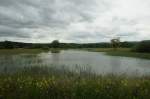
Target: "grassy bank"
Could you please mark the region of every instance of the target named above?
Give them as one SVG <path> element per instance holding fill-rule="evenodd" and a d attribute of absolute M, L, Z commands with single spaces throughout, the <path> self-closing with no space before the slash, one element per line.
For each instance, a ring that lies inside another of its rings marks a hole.
<path fill-rule="evenodd" d="M 130 48 L 119 48 L 116 50 L 115 50 L 112 48 L 83 48 L 83 50 L 91 51 L 96 52 L 112 52 L 116 51 L 129 52 L 130 50 Z"/>
<path fill-rule="evenodd" d="M 46 50 L 40 49 L 29 49 L 20 48 L 16 49 L 0 49 L 0 54 L 12 54 L 25 53 L 30 53 L 34 54 L 39 53 L 44 51 Z"/>
<path fill-rule="evenodd" d="M 96 75 L 80 70 L 80 72 L 70 72 L 69 70 L 65 69 L 59 69 L 52 67 L 33 67 L 27 68 L 23 69 L 18 72 L 13 74 L 0 74 L 0 98 L 3 99 L 149 99 L 150 97 L 150 77 L 130 77 L 124 76 L 104 75 L 106 76 Z"/>
<path fill-rule="evenodd" d="M 50 51 L 56 53 L 54 52 L 59 52 L 61 50 L 66 50 L 68 49 L 56 48 L 42 49 L 43 48 L 39 49 L 41 48 L 33 49 L 29 49 L 25 48 L 27 49 L 23 48 L 19 48 L 15 49 L 0 49 L 0 54 L 7 54 L 5 55 L 10 54 L 20 54 L 21 53 L 22 54 L 23 53 L 36 54 L 43 52 L 45 52 Z"/>
<path fill-rule="evenodd" d="M 144 53 L 130 52 L 126 52 L 122 51 L 124 52 L 118 51 L 114 52 L 107 52 L 106 55 L 117 56 L 131 57 L 139 58 L 146 59 L 150 59 L 150 53 Z"/>
<path fill-rule="evenodd" d="M 111 48 L 93 48 L 95 49 L 91 48 L 88 48 L 83 50 L 86 50 L 96 52 L 106 52 L 106 55 L 117 56 L 131 57 L 140 58 L 146 59 L 150 59 L 150 53 L 144 53 L 132 52 L 130 48 L 119 48 L 116 50 L 115 50 Z"/>

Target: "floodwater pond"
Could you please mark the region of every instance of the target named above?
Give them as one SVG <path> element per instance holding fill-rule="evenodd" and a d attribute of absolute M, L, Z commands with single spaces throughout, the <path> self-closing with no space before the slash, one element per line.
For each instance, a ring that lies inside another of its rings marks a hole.
<path fill-rule="evenodd" d="M 102 74 L 118 74 L 137 75 L 150 75 L 150 60 L 135 58 L 125 57 L 115 56 L 111 56 L 105 55 L 105 52 L 93 52 L 77 50 L 62 50 L 55 53 L 50 52 L 52 51 L 46 52 L 44 52 L 36 54 L 18 54 L 0 55 L 0 72 L 2 72 L 7 69 L 9 71 L 15 70 L 14 69 L 14 67 L 19 67 L 19 68 L 27 66 L 51 66 L 51 65 L 59 67 L 60 66 L 65 66 L 72 69 L 73 70 L 75 70 L 80 67 L 83 69 L 83 68 L 95 73 Z"/>

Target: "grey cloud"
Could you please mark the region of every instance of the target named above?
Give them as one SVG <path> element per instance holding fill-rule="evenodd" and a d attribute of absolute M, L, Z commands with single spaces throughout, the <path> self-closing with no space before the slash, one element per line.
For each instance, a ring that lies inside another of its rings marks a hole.
<path fill-rule="evenodd" d="M 13 38 L 17 40 L 17 38 L 25 38 L 33 41 L 39 38 L 44 41 L 48 40 L 47 41 L 55 39 L 59 39 L 63 41 L 82 42 L 86 41 L 86 40 L 90 42 L 108 40 L 112 37 L 115 36 L 127 37 L 132 36 L 139 35 L 141 30 L 146 35 L 148 35 L 148 30 L 144 27 L 150 25 L 150 20 L 147 18 L 150 16 L 150 12 L 144 13 L 141 11 L 137 12 L 131 5 L 131 11 L 124 7 L 120 0 L 113 1 L 111 0 L 0 0 L 0 38 L 4 37 L 8 37 Z M 150 8 L 144 4 L 142 0 L 138 0 L 139 4 L 143 5 L 143 11 Z M 126 0 L 126 5 L 131 4 L 130 0 Z M 137 18 L 136 16 L 131 14 L 137 14 Z M 73 24 L 81 24 L 79 25 L 72 25 Z M 137 0 L 132 0 L 135 1 Z"/>
<path fill-rule="evenodd" d="M 25 35 L 27 34 L 23 32 L 25 31 L 18 30 L 14 28 L 2 26 L 0 26 L 0 37 L 12 37 L 25 38 L 29 38 L 29 35 Z"/>
<path fill-rule="evenodd" d="M 41 25 L 47 25 L 51 27 L 60 27 L 61 24 L 62 26 L 63 27 L 65 26 L 63 25 L 67 25 L 71 22 L 75 20 L 85 20 L 89 19 L 90 21 L 90 16 L 88 13 L 84 12 L 87 6 L 83 3 L 78 2 L 74 2 L 74 0 L 25 0 L 17 0 L 14 2 L 11 1 L 13 0 L 4 0 L 6 1 L 1 0 L 1 5 L 4 5 L 1 7 L 1 11 L 0 13 L 1 19 L 0 23 L 6 25 L 8 25 L 7 24 L 12 26 L 13 25 L 9 23 L 14 23 L 19 25 L 28 26 L 34 25 L 32 26 Z M 6 12 L 5 15 L 2 12 L 2 10 Z M 81 4 L 84 6 L 79 6 Z M 85 2 L 90 1 L 88 0 Z M 70 3 L 68 2 L 73 1 Z M 78 7 L 75 6 L 79 5 L 78 6 Z M 77 4 L 78 3 L 80 4 Z"/>

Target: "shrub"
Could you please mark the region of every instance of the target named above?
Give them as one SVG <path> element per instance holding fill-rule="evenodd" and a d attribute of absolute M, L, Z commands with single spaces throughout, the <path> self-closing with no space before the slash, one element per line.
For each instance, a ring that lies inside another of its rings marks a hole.
<path fill-rule="evenodd" d="M 145 40 L 147 41 L 143 41 L 136 45 L 132 50 L 132 51 L 139 52 L 144 52 L 148 53 L 146 52 L 150 53 L 150 40 Z"/>
<path fill-rule="evenodd" d="M 60 44 L 58 40 L 54 40 L 53 42 L 52 40 L 51 46 L 54 48 L 59 48 L 60 46 Z"/>

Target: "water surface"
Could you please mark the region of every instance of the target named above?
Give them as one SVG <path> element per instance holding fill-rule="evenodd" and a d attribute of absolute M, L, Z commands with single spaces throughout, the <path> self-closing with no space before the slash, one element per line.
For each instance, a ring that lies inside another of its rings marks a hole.
<path fill-rule="evenodd" d="M 81 67 L 86 68 L 86 69 L 99 74 L 107 74 L 111 73 L 116 74 L 122 74 L 124 73 L 128 75 L 150 75 L 150 60 L 135 58 L 128 57 L 112 56 L 105 55 L 105 53 L 103 52 L 92 52 L 76 50 L 63 50 L 58 53 L 45 52 L 37 54 L 20 54 L 4 55 L 0 55 L 0 70 L 1 72 L 6 70 L 6 68 L 10 71 L 14 69 L 14 67 L 18 67 L 20 68 L 26 66 L 49 66 L 54 65 L 59 67 L 60 66 L 67 66 L 73 70 L 76 70 L 77 67 Z"/>

